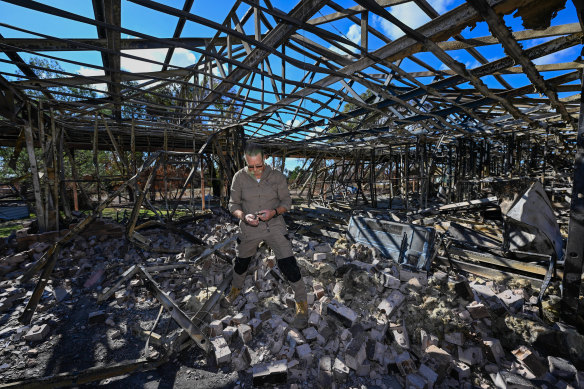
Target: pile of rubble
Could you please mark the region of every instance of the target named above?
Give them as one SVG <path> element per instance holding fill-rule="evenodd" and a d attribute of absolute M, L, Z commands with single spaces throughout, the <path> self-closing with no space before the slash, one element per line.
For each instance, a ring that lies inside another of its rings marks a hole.
<path fill-rule="evenodd" d="M 448 387 L 583 387 L 584 375 L 575 368 L 584 366 L 584 338 L 569 328 L 553 329 L 523 309 L 538 292 L 525 285 L 507 285 L 510 289 L 480 278 L 468 279 L 438 270 L 428 277 L 423 273 L 402 269 L 380 256 L 377 250 L 340 240 L 333 246 L 304 238 L 293 239 L 306 284 L 313 290 L 309 295 L 310 318 L 309 327 L 301 331 L 290 327 L 293 297 L 263 277 L 248 278 L 244 295 L 235 303 L 233 312 L 212 322 L 213 342 L 220 350 L 216 355 L 217 364 L 231 363 L 235 370 L 253 361 L 248 355 L 260 355 L 259 364 L 251 367 L 254 383 L 291 383 L 300 387 Z M 553 337 L 573 340 L 571 350 L 563 357 L 557 357 L 557 350 L 547 349 L 546 339 Z M 272 258 L 267 257 L 255 274 L 267 274 Z M 537 351 L 532 344 L 541 346 Z"/>
<path fill-rule="evenodd" d="M 294 387 L 420 387 L 544 387 L 555 388 L 584 387 L 584 338 L 571 328 L 544 320 L 536 305 L 539 291 L 523 281 L 501 282 L 473 276 L 463 277 L 445 264 L 433 263 L 430 273 L 399 265 L 383 256 L 377 249 L 339 239 L 333 244 L 291 233 L 290 237 L 309 292 L 309 326 L 301 330 L 292 327 L 294 301 L 292 291 L 275 266 L 276 260 L 267 247 L 260 249 L 250 269 L 242 294 L 228 308 L 216 303 L 230 279 L 230 264 L 220 257 L 234 258 L 234 236 L 238 230 L 230 215 L 218 209 L 213 215 L 181 226 L 183 230 L 201 239 L 207 246 L 196 246 L 160 228 L 140 232 L 152 241 L 154 247 L 169 247 L 184 251 L 179 255 L 161 256 L 130 247 L 122 235 L 81 235 L 61 251 L 55 270 L 30 325 L 17 323 L 33 284 L 20 282 L 22 273 L 50 246 L 39 241 L 22 253 L 14 246 L 0 261 L 4 279 L 0 284 L 0 309 L 4 315 L 0 327 L 0 382 L 9 382 L 127 361 L 139 361 L 150 369 L 176 357 L 193 344 L 188 335 L 199 335 L 199 346 L 210 340 L 209 354 L 199 350 L 184 364 L 216 372 L 215 382 L 243 387 L 271 384 Z M 543 304 L 549 315 L 558 303 L 557 288 L 553 283 Z M 176 310 L 191 318 L 197 329 L 190 332 L 177 323 Z M 160 309 L 161 298 L 176 303 L 176 309 Z M 227 242 L 217 255 L 211 255 L 221 242 Z M 152 275 L 151 282 L 136 269 Z M 189 372 L 183 380 L 198 379 Z"/>

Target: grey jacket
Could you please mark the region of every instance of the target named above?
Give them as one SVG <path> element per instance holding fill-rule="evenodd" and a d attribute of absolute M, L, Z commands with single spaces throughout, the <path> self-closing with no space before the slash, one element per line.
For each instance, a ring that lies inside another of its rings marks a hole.
<path fill-rule="evenodd" d="M 277 207 L 283 207 L 290 211 L 292 203 L 286 178 L 279 170 L 273 170 L 270 166 L 266 165 L 259 183 L 258 183 L 254 175 L 250 174 L 247 167 L 240 170 L 235 174 L 232 182 L 229 209 L 231 213 L 237 210 L 241 210 L 246 214 L 253 213 L 267 209 L 273 209 Z M 266 232 L 266 230 L 281 231 L 285 235 L 287 231 L 283 217 L 279 215 L 266 222 L 260 221 L 259 226 L 250 226 L 241 220 L 240 225 L 243 239 L 250 238 L 254 238 Z"/>

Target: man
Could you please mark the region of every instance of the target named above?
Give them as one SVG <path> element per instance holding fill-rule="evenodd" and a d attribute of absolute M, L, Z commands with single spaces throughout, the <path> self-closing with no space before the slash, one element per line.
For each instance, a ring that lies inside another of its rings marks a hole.
<path fill-rule="evenodd" d="M 272 169 L 264 163 L 264 153 L 260 146 L 253 144 L 248 144 L 244 150 L 247 166 L 235 174 L 232 182 L 229 206 L 230 212 L 240 220 L 240 228 L 241 232 L 237 247 L 237 257 L 234 263 L 232 287 L 230 292 L 226 297 L 227 303 L 232 303 L 239 294 L 243 286 L 248 268 L 260 242 L 265 241 L 275 253 L 279 269 L 291 284 L 294 290 L 296 305 L 296 315 L 293 325 L 297 328 L 301 329 L 307 326 L 308 312 L 306 288 L 292 250 L 292 246 L 287 234 L 287 229 L 282 214 L 290 209 L 292 203 L 285 176 L 281 172 Z"/>

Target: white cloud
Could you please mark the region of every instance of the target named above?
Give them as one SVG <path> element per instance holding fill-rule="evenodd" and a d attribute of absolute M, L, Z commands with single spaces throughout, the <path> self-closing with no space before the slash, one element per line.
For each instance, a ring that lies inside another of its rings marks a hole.
<path fill-rule="evenodd" d="M 353 42 L 353 43 L 360 44 L 361 38 L 361 27 L 355 24 L 352 24 L 348 31 L 345 35 L 347 39 Z M 346 55 L 347 53 L 343 51 L 339 48 L 331 45 L 328 49 L 342 55 Z M 341 43 L 339 44 L 343 46 L 353 53 L 357 52 L 358 50 L 357 48 L 346 44 Z"/>
<path fill-rule="evenodd" d="M 131 58 L 121 57 L 121 66 L 124 70 L 135 73 L 139 73 L 152 72 L 161 70 L 162 65 L 160 65 Z M 168 49 L 141 49 L 137 50 L 124 50 L 121 52 L 146 59 L 160 62 L 164 62 Z M 192 52 L 182 48 L 176 48 L 173 54 L 170 64 L 178 66 L 185 67 L 192 65 L 196 62 L 196 57 Z"/>
<path fill-rule="evenodd" d="M 301 121 L 295 118 L 293 124 L 291 119 L 285 122 L 286 127 L 288 127 L 288 129 L 294 128 L 300 125 L 301 123 Z"/>
<path fill-rule="evenodd" d="M 105 74 L 103 70 L 99 69 L 89 68 L 85 67 L 81 67 L 77 72 L 79 74 L 83 76 L 91 77 L 96 76 L 102 76 Z"/>
<path fill-rule="evenodd" d="M 310 139 L 318 137 L 322 134 L 325 128 L 321 126 L 317 126 L 311 129 L 312 132 L 306 135 L 305 138 L 306 139 Z"/>
<path fill-rule="evenodd" d="M 222 78 L 221 73 L 218 67 L 216 66 L 214 67 L 213 68 L 212 73 L 214 76 Z M 228 65 L 226 64 L 222 64 L 223 70 L 226 75 L 228 74 Z"/>
<path fill-rule="evenodd" d="M 409 2 L 407 3 L 398 5 L 388 8 L 388 10 L 392 15 L 412 29 L 416 29 L 431 20 L 429 16 L 423 11 L 413 2 Z M 402 30 L 384 18 L 374 15 L 373 22 L 378 26 L 387 34 L 390 39 L 394 40 L 404 35 Z M 455 0 L 430 0 L 429 3 L 440 15 L 450 9 Z"/>
<path fill-rule="evenodd" d="M 82 67 L 76 72 L 80 75 L 88 77 L 92 77 L 101 76 L 105 75 L 104 71 L 100 69 L 97 69 L 85 67 Z M 88 84 L 91 88 L 96 89 L 103 91 L 107 91 L 107 85 L 104 83 L 94 84 L 90 84 L 94 81 L 88 80 Z"/>
<path fill-rule="evenodd" d="M 572 47 L 553 53 L 552 53 L 534 60 L 533 63 L 537 65 L 552 64 L 564 62 L 567 60 L 570 61 L 575 60 L 577 55 L 572 54 L 574 47 Z M 573 58 L 566 58 L 571 56 L 569 55 L 573 55 Z"/>

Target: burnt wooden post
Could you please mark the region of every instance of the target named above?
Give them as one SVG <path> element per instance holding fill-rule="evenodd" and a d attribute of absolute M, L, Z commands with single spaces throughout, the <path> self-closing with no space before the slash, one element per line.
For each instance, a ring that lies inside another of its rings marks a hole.
<path fill-rule="evenodd" d="M 32 178 L 37 218 L 40 232 L 46 231 L 46 221 L 44 215 L 43 203 L 41 195 L 41 190 L 37 162 L 35 154 L 33 134 L 32 131 L 31 109 L 31 104 L 27 103 L 28 117 L 28 121 L 24 127 L 25 137 L 30 166 Z"/>
<path fill-rule="evenodd" d="M 454 180 L 453 173 L 453 145 L 449 145 L 448 158 L 448 189 L 449 187 L 448 194 L 448 199 L 447 197 L 448 202 L 452 202 L 452 194 L 454 186 L 453 181 Z"/>
<path fill-rule="evenodd" d="M 202 155 L 199 159 L 200 167 L 200 172 L 201 186 L 200 190 L 201 194 L 201 208 L 204 212 L 205 208 L 205 184 L 204 163 L 204 159 Z"/>
<path fill-rule="evenodd" d="M 561 319 L 578 327 L 580 331 L 584 331 L 584 305 L 580 300 L 580 289 L 584 258 L 584 214 L 584 104 L 581 100 L 580 107 L 577 140 L 577 150 L 575 160 L 574 176 L 570 212 L 569 229 L 565 261 L 563 283 L 563 289 L 561 305 Z M 582 81 L 582 93 L 584 93 L 584 75 Z"/>
<path fill-rule="evenodd" d="M 394 157 L 392 152 L 392 148 L 390 145 L 389 150 L 389 157 L 390 161 L 389 168 L 389 172 L 388 176 L 389 180 L 389 196 L 388 209 L 392 209 L 392 205 L 394 194 L 394 190 L 393 185 L 394 177 L 397 177 L 397 174 L 393 174 L 394 166 L 395 165 L 397 169 L 397 164 L 394 164 Z"/>
<path fill-rule="evenodd" d="M 370 189 L 371 203 L 372 207 L 377 207 L 376 185 L 375 182 L 375 166 L 376 162 L 375 155 L 375 148 L 372 148 L 371 151 L 370 172 Z"/>
<path fill-rule="evenodd" d="M 423 167 L 424 163 L 423 158 L 423 153 L 422 146 L 423 148 L 422 140 L 418 136 L 418 141 L 416 145 L 416 150 L 418 165 L 418 209 L 422 209 L 423 207 L 424 190 L 423 181 Z"/>
<path fill-rule="evenodd" d="M 405 206 L 406 212 L 409 208 L 409 157 L 409 152 L 410 146 L 408 143 L 405 148 L 404 162 L 405 182 L 405 189 L 404 193 L 405 197 Z"/>
<path fill-rule="evenodd" d="M 543 163 L 541 177 L 541 182 L 544 187 L 545 187 L 545 176 L 547 165 L 547 149 L 549 134 L 549 129 L 546 133 L 543 149 Z"/>
<path fill-rule="evenodd" d="M 99 203 L 101 200 L 101 181 L 99 175 L 98 151 L 98 119 L 96 113 L 94 120 L 93 148 L 93 152 L 92 159 L 94 165 L 95 177 L 97 184 L 97 202 Z"/>
<path fill-rule="evenodd" d="M 70 205 L 67 194 L 67 188 L 65 184 L 64 152 L 65 140 L 65 128 L 62 126 L 55 138 L 60 140 L 57 143 L 58 148 L 57 152 L 58 158 L 58 165 L 59 179 L 61 194 L 61 198 L 64 214 L 65 212 L 66 217 L 70 219 L 72 215 Z"/>

